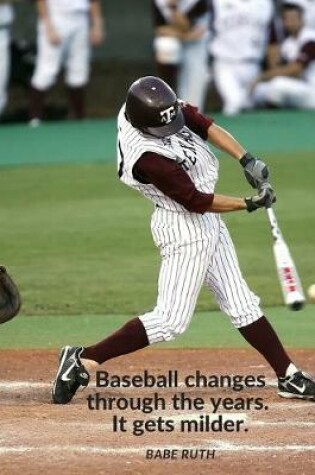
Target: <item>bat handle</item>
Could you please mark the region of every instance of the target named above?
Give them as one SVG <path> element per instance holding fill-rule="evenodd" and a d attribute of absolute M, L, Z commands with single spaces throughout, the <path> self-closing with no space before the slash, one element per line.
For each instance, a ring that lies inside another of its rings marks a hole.
<path fill-rule="evenodd" d="M 272 207 L 268 207 L 267 209 L 266 207 L 266 210 L 268 217 L 270 221 L 271 222 L 275 222 L 277 221 L 276 218 L 274 211 Z"/>
<path fill-rule="evenodd" d="M 272 234 L 275 241 L 281 237 L 281 233 L 277 220 L 275 213 L 272 207 L 268 207 L 267 209 L 266 207 L 266 211 L 271 228 Z"/>

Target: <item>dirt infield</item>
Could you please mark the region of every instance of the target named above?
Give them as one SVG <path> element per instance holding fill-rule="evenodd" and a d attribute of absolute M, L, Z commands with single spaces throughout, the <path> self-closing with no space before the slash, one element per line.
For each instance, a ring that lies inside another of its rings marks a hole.
<path fill-rule="evenodd" d="M 117 359 L 100 369 L 115 374 L 142 375 L 145 368 L 154 375 L 165 374 L 170 370 L 178 370 L 178 388 L 96 388 L 94 380 L 85 392 L 80 392 L 73 402 L 66 406 L 55 406 L 50 403 L 50 387 L 56 371 L 57 351 L 1 351 L 0 390 L 1 419 L 0 434 L 0 474 L 5 475 L 40 475 L 128 474 L 132 475 L 143 474 L 229 474 L 315 474 L 315 403 L 282 399 L 277 396 L 274 376 L 259 356 L 249 350 L 153 350 L 149 349 L 127 357 Z M 124 398 L 151 397 L 156 392 L 166 400 L 166 409 L 147 414 L 137 411 L 88 410 L 87 397 L 97 392 L 106 397 Z M 182 381 L 189 374 L 195 374 L 196 369 L 206 375 L 266 375 L 267 385 L 263 388 L 254 387 L 236 391 L 229 387 L 212 388 L 187 388 Z M 211 421 L 222 414 L 223 420 L 243 417 L 245 421 L 239 432 L 200 430 L 190 432 L 177 430 L 183 420 L 199 421 L 201 415 L 211 414 Z M 160 416 L 173 421 L 176 429 L 171 432 L 147 432 L 139 437 L 132 434 L 133 419 L 156 419 Z M 248 400 L 263 398 L 263 406 L 261 410 L 224 407 L 212 414 L 208 402 L 210 397 Z M 183 392 L 191 399 L 199 397 L 207 403 L 203 411 L 196 409 L 175 411 L 171 404 L 172 395 Z M 314 373 L 314 351 L 297 350 L 292 352 L 297 362 L 307 371 Z M 113 432 L 113 418 L 115 414 L 126 418 L 126 432 Z M 148 450 L 152 450 L 155 456 L 172 455 L 173 459 L 147 459 Z"/>

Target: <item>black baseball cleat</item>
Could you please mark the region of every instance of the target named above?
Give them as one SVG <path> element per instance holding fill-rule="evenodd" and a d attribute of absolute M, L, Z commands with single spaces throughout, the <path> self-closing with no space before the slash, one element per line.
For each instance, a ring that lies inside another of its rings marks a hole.
<path fill-rule="evenodd" d="M 77 390 L 81 387 L 85 387 L 88 385 L 90 377 L 88 372 L 82 364 L 80 360 L 80 356 L 83 350 L 83 347 L 73 347 L 67 346 L 62 348 L 59 358 L 59 365 L 55 381 L 54 382 L 52 390 L 52 399 L 54 404 L 66 404 L 70 402 Z"/>
<path fill-rule="evenodd" d="M 315 401 L 315 380 L 310 376 L 303 372 L 299 371 L 288 377 L 278 378 L 278 392 L 279 396 L 286 398 L 295 398 L 313 401 Z"/>

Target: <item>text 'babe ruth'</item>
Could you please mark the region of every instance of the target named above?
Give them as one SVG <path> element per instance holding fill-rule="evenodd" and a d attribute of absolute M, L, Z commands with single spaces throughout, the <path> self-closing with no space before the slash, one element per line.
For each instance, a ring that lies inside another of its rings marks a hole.
<path fill-rule="evenodd" d="M 155 343 L 172 340 L 188 328 L 201 287 L 204 283 L 213 293 L 222 311 L 229 316 L 233 324 L 248 342 L 265 357 L 278 376 L 279 395 L 289 398 L 315 399 L 315 382 L 295 367 L 259 306 L 259 298 L 251 292 L 242 276 L 232 241 L 221 216 L 223 212 L 247 210 L 251 212 L 257 209 L 270 206 L 276 198 L 268 180 L 268 169 L 262 161 L 253 157 L 225 130 L 201 114 L 193 107 L 179 101 L 171 88 L 159 78 L 148 76 L 140 79 L 130 86 L 126 101 L 118 115 L 118 173 L 121 181 L 139 191 L 155 205 L 151 223 L 153 239 L 161 254 L 161 265 L 158 284 L 158 296 L 155 308 L 151 311 L 131 320 L 117 331 L 102 341 L 90 347 L 64 347 L 61 352 L 59 366 L 52 392 L 54 403 L 67 404 L 80 386 L 88 386 L 90 370 L 112 358 L 135 351 Z M 258 190 L 256 195 L 245 199 L 215 194 L 215 186 L 218 176 L 218 160 L 208 146 L 207 141 L 241 163 L 250 184 Z"/>

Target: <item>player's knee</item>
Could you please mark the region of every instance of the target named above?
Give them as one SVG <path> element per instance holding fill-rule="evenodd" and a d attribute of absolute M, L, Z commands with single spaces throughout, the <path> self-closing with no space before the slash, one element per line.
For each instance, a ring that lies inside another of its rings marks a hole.
<path fill-rule="evenodd" d="M 2 114 L 3 110 L 4 110 L 7 103 L 7 95 L 5 91 L 4 90 L 1 94 L 0 92 L 0 115 Z"/>
<path fill-rule="evenodd" d="M 35 73 L 31 81 L 31 85 L 35 88 L 39 90 L 44 91 L 50 88 L 55 83 L 57 76 L 57 71 L 51 71 L 47 70 L 45 71 L 41 71 L 35 72 Z"/>
<path fill-rule="evenodd" d="M 181 43 L 177 38 L 162 36 L 155 38 L 153 45 L 157 62 L 161 64 L 171 64 L 176 65 L 181 62 Z"/>
<path fill-rule="evenodd" d="M 245 106 L 247 98 L 243 95 L 239 94 L 239 95 L 235 94 L 234 96 L 230 95 L 226 95 L 223 100 L 224 104 L 223 105 L 223 111 L 225 115 L 229 115 L 232 116 L 240 113 Z"/>
<path fill-rule="evenodd" d="M 282 77 L 277 77 L 270 81 L 266 96 L 267 101 L 273 104 L 278 105 L 282 105 L 283 100 L 285 95 L 285 88 L 286 90 L 285 84 Z"/>
<path fill-rule="evenodd" d="M 171 341 L 175 339 L 180 335 L 185 332 L 188 327 L 191 315 L 180 315 L 182 316 L 172 314 L 162 310 L 154 309 L 153 311 L 145 314 L 139 317 L 146 331 L 149 342 L 151 344 L 159 343 L 165 341 Z"/>
<path fill-rule="evenodd" d="M 77 71 L 69 71 L 67 72 L 65 80 L 67 85 L 74 88 L 81 87 L 85 86 L 88 82 L 89 78 L 89 69 L 87 68 L 83 68 L 83 67 L 80 69 L 75 70 Z"/>
<path fill-rule="evenodd" d="M 253 101 L 256 106 L 260 106 L 265 104 L 266 102 L 266 98 L 268 94 L 268 88 L 269 86 L 267 82 L 260 82 L 262 83 L 258 83 L 253 92 L 252 97 Z"/>

